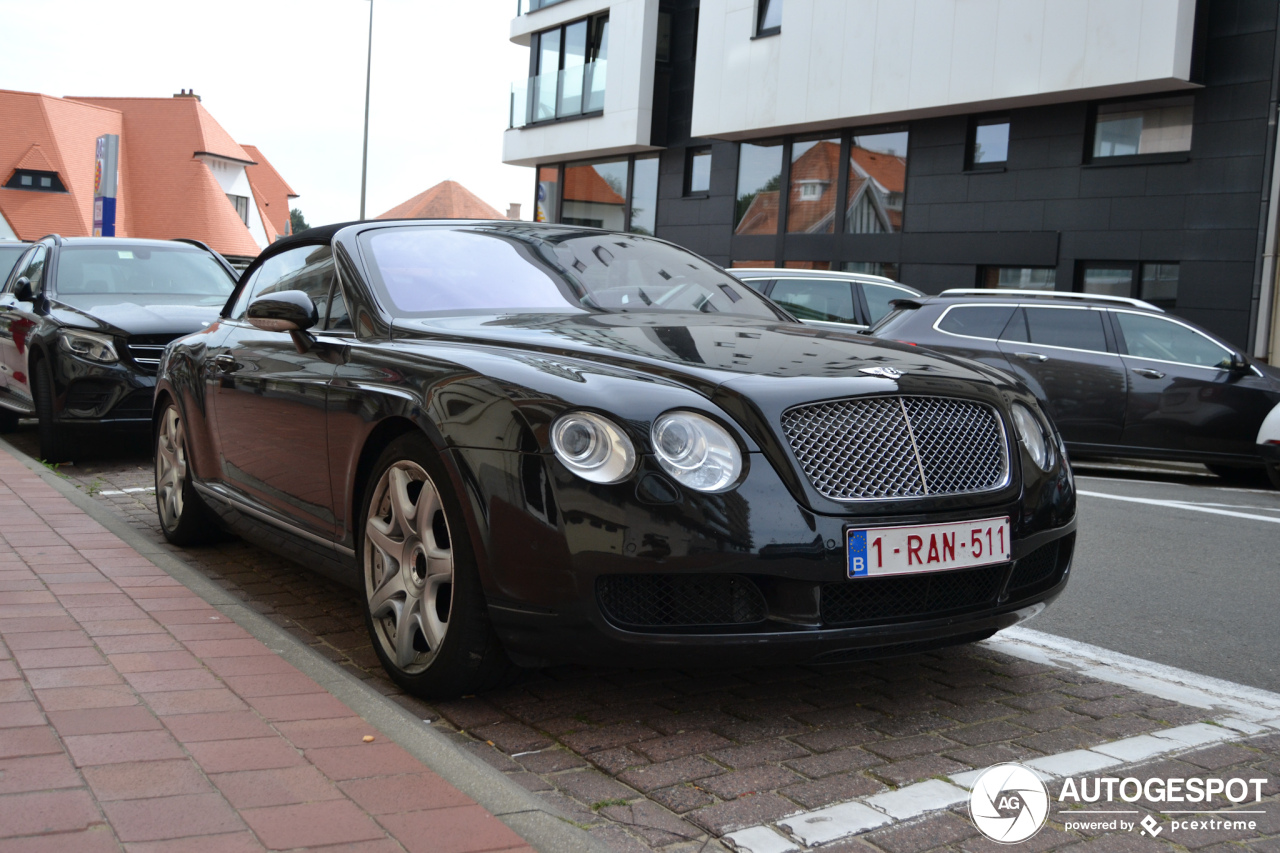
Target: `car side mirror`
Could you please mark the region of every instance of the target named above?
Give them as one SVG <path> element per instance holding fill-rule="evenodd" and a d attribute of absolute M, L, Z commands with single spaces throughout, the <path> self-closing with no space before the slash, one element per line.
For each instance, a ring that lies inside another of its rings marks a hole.
<path fill-rule="evenodd" d="M 1248 361 L 1241 353 L 1233 352 L 1230 357 L 1228 367 L 1231 373 L 1236 374 L 1240 374 L 1247 373 L 1251 369 Z"/>
<path fill-rule="evenodd" d="M 16 300 L 22 302 L 32 302 L 34 295 L 32 291 L 30 279 L 25 276 L 21 276 L 15 283 L 13 294 Z"/>
<path fill-rule="evenodd" d="M 291 290 L 267 294 L 258 297 L 251 302 L 247 310 L 247 319 L 254 326 L 265 331 L 284 332 L 305 332 L 319 323 L 318 311 L 312 299 L 303 291 Z"/>
<path fill-rule="evenodd" d="M 297 290 L 289 290 L 259 296 L 250 303 L 246 313 L 248 321 L 254 326 L 265 331 L 288 332 L 299 355 L 308 352 L 314 344 L 314 339 L 308 332 L 319 323 L 318 311 L 312 299 L 304 292 Z"/>

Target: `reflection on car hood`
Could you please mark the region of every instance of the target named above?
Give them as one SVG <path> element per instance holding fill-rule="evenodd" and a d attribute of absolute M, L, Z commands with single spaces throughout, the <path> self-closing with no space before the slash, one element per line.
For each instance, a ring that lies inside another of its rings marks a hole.
<path fill-rule="evenodd" d="M 109 302 L 95 302 L 93 296 L 73 296 L 74 304 L 60 300 L 52 303 L 52 314 L 61 324 L 119 335 L 188 334 L 200 330 L 216 320 L 224 303 L 220 297 L 215 305 L 190 304 L 192 297 L 156 296 L 138 296 L 143 302 L 120 302 L 116 296 Z"/>
<path fill-rule="evenodd" d="M 566 354 L 680 376 L 697 384 L 746 388 L 787 380 L 793 387 L 801 377 L 808 381 L 867 376 L 863 368 L 887 367 L 911 374 L 991 383 L 994 374 L 980 364 L 913 347 L 826 328 L 722 315 L 629 313 L 623 314 L 484 316 L 439 317 L 396 322 L 397 338 L 414 333 Z"/>

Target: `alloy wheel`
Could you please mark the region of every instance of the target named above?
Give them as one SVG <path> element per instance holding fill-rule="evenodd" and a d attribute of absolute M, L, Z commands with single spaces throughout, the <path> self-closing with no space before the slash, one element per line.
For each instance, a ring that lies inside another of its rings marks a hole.
<path fill-rule="evenodd" d="M 400 670 L 408 674 L 424 671 L 438 654 L 448 629 L 455 567 L 448 524 L 437 487 L 421 466 L 411 460 L 400 460 L 388 467 L 376 485 L 365 527 L 362 560 L 368 607 L 376 638 L 385 654 Z"/>
<path fill-rule="evenodd" d="M 162 523 L 169 530 L 175 529 L 181 521 L 184 507 L 184 487 L 187 475 L 187 462 L 185 444 L 185 427 L 175 406 L 169 406 L 162 416 L 157 444 L 156 467 L 157 502 Z"/>

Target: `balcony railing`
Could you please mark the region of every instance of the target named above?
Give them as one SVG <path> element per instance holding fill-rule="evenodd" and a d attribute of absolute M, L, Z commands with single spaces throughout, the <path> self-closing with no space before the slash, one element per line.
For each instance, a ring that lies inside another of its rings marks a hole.
<path fill-rule="evenodd" d="M 510 99 L 510 128 L 519 128 L 531 124 L 603 111 L 606 80 L 606 59 L 596 62 L 535 76 L 512 85 Z"/>

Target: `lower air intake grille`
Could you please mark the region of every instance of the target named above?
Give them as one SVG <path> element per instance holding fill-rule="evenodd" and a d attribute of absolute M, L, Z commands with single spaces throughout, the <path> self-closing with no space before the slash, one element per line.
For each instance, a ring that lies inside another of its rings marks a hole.
<path fill-rule="evenodd" d="M 1009 564 L 998 564 L 977 569 L 885 577 L 856 579 L 823 585 L 821 592 L 821 614 L 823 623 L 832 626 L 872 623 L 903 618 L 926 618 L 994 607 Z"/>
<path fill-rule="evenodd" d="M 888 499 L 983 492 L 1000 488 L 1007 480 L 1009 469 L 1005 436 L 998 413 L 986 404 L 961 399 L 897 396 L 841 400 L 797 407 L 782 414 L 782 428 L 806 475 L 821 494 L 835 500 Z"/>
<path fill-rule="evenodd" d="M 1017 561 L 1009 585 L 1009 597 L 1017 599 L 1051 588 L 1059 582 L 1072 554 L 1075 534 L 1071 533 L 1067 536 L 1043 546 Z"/>
<path fill-rule="evenodd" d="M 609 620 L 622 626 L 650 628 L 697 627 L 752 624 L 764 621 L 767 611 L 763 596 L 755 584 L 746 577 L 731 575 L 616 575 L 600 577 L 597 582 L 597 596 L 600 607 Z"/>

